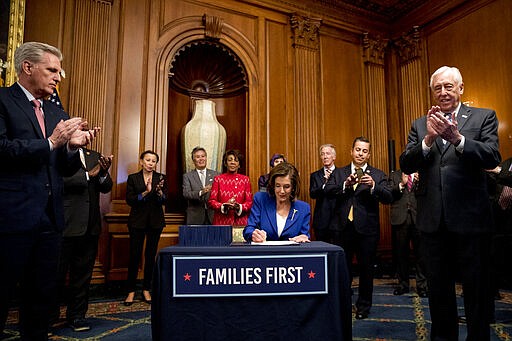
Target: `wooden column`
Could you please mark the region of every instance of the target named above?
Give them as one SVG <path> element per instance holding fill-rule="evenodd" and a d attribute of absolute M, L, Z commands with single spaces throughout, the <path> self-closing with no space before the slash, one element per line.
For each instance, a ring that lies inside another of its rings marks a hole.
<path fill-rule="evenodd" d="M 366 110 L 363 110 L 362 120 L 364 133 L 371 143 L 371 157 L 370 164 L 375 167 L 380 169 L 387 173 L 388 167 L 388 124 L 386 108 L 386 96 L 384 58 L 388 43 L 388 39 L 371 38 L 366 32 L 363 36 L 364 89 Z M 380 227 L 381 231 L 380 250 L 391 250 L 391 229 L 389 211 L 389 205 L 380 205 Z"/>
<path fill-rule="evenodd" d="M 387 39 L 372 39 L 367 34 L 363 34 L 363 41 L 364 82 L 365 87 L 366 109 L 363 113 L 362 117 L 364 133 L 369 139 L 371 143 L 371 164 L 376 167 L 384 171 L 388 169 L 388 160 L 387 143 L 388 135 L 387 130 L 386 97 L 386 93 L 384 69 L 384 57 L 388 41 Z"/>
<path fill-rule="evenodd" d="M 402 36 L 395 43 L 398 49 L 399 63 L 399 74 L 401 106 L 402 118 L 401 127 L 403 139 L 402 146 L 405 147 L 407 136 L 411 126 L 412 121 L 420 117 L 426 113 L 429 93 L 429 87 L 421 57 L 422 47 L 422 42 L 418 27 L 413 27 L 411 32 Z"/>
<path fill-rule="evenodd" d="M 69 86 L 69 103 L 66 109 L 72 117 L 84 117 L 89 123 L 90 127 L 99 126 L 103 129 L 89 148 L 102 152 L 106 140 L 111 139 L 113 132 L 106 129 L 106 121 L 107 101 L 109 96 L 115 95 L 108 91 L 107 84 L 109 49 L 110 22 L 112 18 L 112 10 L 113 0 L 83 0 L 74 2 L 72 34 L 73 39 L 71 65 L 67 72 L 69 79 L 65 81 Z M 92 283 L 103 283 L 105 279 L 105 263 L 101 260 L 107 261 L 104 254 L 108 248 L 108 241 L 104 242 L 107 232 L 104 231 L 100 237 L 98 255 L 94 266 Z"/>
<path fill-rule="evenodd" d="M 308 18 L 293 14 L 290 20 L 293 33 L 295 90 L 294 97 L 295 106 L 294 111 L 294 153 L 296 157 L 295 165 L 301 174 L 301 199 L 311 203 L 309 196 L 309 174 L 315 170 L 313 166 L 318 163 L 318 152 L 319 142 L 318 137 L 320 133 L 319 124 L 319 119 L 322 115 L 317 111 L 321 110 L 320 93 L 319 34 L 320 20 Z"/>
<path fill-rule="evenodd" d="M 110 95 L 107 90 L 107 68 L 109 45 L 110 24 L 112 7 L 112 0 L 86 0 L 75 2 L 74 20 L 74 43 L 71 69 L 67 71 L 71 77 L 68 112 L 73 116 L 86 118 L 90 125 L 104 127 L 107 97 Z M 95 140 L 90 148 L 101 152 L 104 138 L 109 136 L 109 132 L 102 132 Z"/>

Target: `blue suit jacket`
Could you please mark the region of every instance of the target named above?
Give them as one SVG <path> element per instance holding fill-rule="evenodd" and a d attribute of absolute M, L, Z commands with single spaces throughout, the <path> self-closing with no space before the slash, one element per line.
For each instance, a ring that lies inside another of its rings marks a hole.
<path fill-rule="evenodd" d="M 254 229 L 261 229 L 267 232 L 267 240 L 283 240 L 303 234 L 309 236 L 309 225 L 311 213 L 310 206 L 306 202 L 295 200 L 292 204 L 281 236 L 278 236 L 277 230 L 276 209 L 276 200 L 266 192 L 257 192 L 254 196 L 250 215 L 248 219 L 248 223 L 243 232 L 244 237 L 247 241 L 251 241 Z"/>
<path fill-rule="evenodd" d="M 65 147 L 60 148 L 50 151 L 49 143 L 43 136 L 32 106 L 19 85 L 16 83 L 8 88 L 0 88 L 0 158 L 1 162 L 0 169 L 0 233 L 26 232 L 37 228 L 41 217 L 47 206 L 52 207 L 57 229 L 62 230 L 64 226 L 64 219 L 62 198 L 63 186 L 62 176 L 69 176 L 75 173 L 80 167 L 80 161 L 78 153 L 69 156 Z M 47 136 L 51 135 L 58 122 L 70 118 L 67 114 L 49 101 L 44 100 L 43 107 Z M 48 200 L 52 200 L 51 206 L 48 206 Z"/>

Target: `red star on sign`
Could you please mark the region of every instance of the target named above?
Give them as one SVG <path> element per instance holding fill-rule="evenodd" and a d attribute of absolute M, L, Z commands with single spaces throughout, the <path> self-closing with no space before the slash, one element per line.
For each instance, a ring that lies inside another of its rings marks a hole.
<path fill-rule="evenodd" d="M 308 274 L 308 278 L 310 279 L 315 278 L 316 273 L 311 270 L 310 271 Z"/>
<path fill-rule="evenodd" d="M 188 273 L 187 273 L 183 276 L 185 281 L 190 281 L 191 279 L 191 275 Z"/>

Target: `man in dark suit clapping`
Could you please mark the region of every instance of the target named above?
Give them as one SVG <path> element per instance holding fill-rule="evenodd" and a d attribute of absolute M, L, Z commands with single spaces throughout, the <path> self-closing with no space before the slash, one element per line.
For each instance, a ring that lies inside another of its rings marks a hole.
<path fill-rule="evenodd" d="M 64 208 L 66 227 L 63 234 L 63 241 L 59 265 L 58 286 L 58 292 L 62 295 L 65 291 L 66 276 L 69 272 L 69 280 L 66 298 L 67 305 L 66 318 L 70 327 L 75 331 L 84 331 L 89 330 L 90 326 L 85 318 L 88 307 L 89 288 L 92 276 L 98 248 L 98 242 L 101 229 L 100 193 L 107 193 L 111 191 L 113 183 L 108 171 L 112 161 L 112 156 L 104 156 L 95 151 L 83 148 L 79 150 L 82 166 L 73 176 L 64 178 Z M 57 318 L 59 314 L 59 302 L 57 302 L 55 314 Z"/>
<path fill-rule="evenodd" d="M 491 211 L 485 170 L 495 168 L 500 162 L 498 138 L 498 121 L 494 110 L 469 107 L 461 103 L 464 85 L 460 71 L 454 67 L 442 66 L 431 75 L 430 87 L 437 105 L 431 107 L 426 115 L 414 121 L 409 132 L 406 149 L 400 157 L 400 168 L 407 173 L 419 172 L 419 180 L 416 192 L 417 204 L 417 227 L 420 231 L 421 247 L 425 261 L 429 291 L 429 303 L 432 322 L 431 333 L 432 340 L 458 340 L 458 316 L 455 289 L 455 280 L 461 278 L 464 290 L 464 303 L 467 322 L 467 340 L 485 341 L 490 339 L 488 303 L 489 261 L 491 229 Z"/>
<path fill-rule="evenodd" d="M 367 318 L 372 304 L 373 282 L 373 271 L 380 234 L 379 213 L 379 203 L 389 204 L 392 200 L 392 194 L 388 184 L 388 179 L 385 173 L 379 169 L 373 167 L 368 164 L 370 153 L 370 141 L 364 137 L 358 137 L 354 139 L 351 151 L 352 162 L 340 170 L 344 180 L 338 194 L 335 211 L 337 216 L 333 220 L 333 229 L 336 235 L 335 244 L 344 247 L 348 267 L 352 277 L 352 258 L 355 253 L 359 270 L 359 283 L 358 298 L 356 302 L 356 319 L 362 319 Z"/>
<path fill-rule="evenodd" d="M 20 333 L 23 340 L 42 340 L 47 339 L 50 310 L 55 300 L 56 277 L 64 220 L 62 197 L 63 182 L 62 177 L 73 174 L 81 166 L 77 149 L 91 142 L 100 128 L 88 129 L 87 122 L 80 118 L 69 118 L 68 114 L 46 99 L 55 89 L 60 80 L 62 53 L 56 48 L 44 43 L 26 42 L 17 49 L 14 57 L 18 82 L 7 88 L 0 88 L 0 174 L 0 331 L 4 329 L 10 300 L 14 295 L 16 285 L 20 283 Z"/>
<path fill-rule="evenodd" d="M 336 153 L 335 146 L 331 144 L 325 144 L 319 147 L 320 157 L 324 167 L 310 174 L 310 188 L 309 192 L 312 199 L 316 199 L 312 225 L 315 235 L 314 239 L 330 243 L 334 243 L 333 231 L 330 231 L 331 223 L 335 215 L 336 194 L 342 186 L 343 180 L 338 168 L 335 167 Z"/>

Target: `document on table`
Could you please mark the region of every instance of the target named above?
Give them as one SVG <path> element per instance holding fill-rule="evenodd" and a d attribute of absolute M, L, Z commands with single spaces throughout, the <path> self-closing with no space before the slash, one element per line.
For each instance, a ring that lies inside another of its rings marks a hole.
<path fill-rule="evenodd" d="M 251 245 L 263 245 L 272 246 L 291 245 L 295 245 L 300 244 L 300 243 L 293 241 L 288 240 L 284 240 L 282 241 L 274 241 L 256 242 L 251 242 Z"/>

